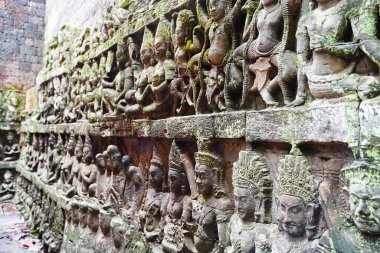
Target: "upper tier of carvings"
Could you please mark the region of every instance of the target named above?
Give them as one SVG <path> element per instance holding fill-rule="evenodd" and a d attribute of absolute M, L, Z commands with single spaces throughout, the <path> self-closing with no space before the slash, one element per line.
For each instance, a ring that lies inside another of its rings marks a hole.
<path fill-rule="evenodd" d="M 374 98 L 380 94 L 378 49 L 380 45 L 378 30 L 379 6 L 369 1 L 345 0 L 310 4 L 310 10 L 306 8 L 307 1 L 297 0 L 274 1 L 232 0 L 216 1 L 160 1 L 136 7 L 132 4 L 111 6 L 96 26 L 81 31 L 64 26 L 59 34 L 49 43 L 45 65 L 38 79 L 39 89 L 39 106 L 31 114 L 33 119 L 45 123 L 65 123 L 107 120 L 123 117 L 130 119 L 142 118 L 157 119 L 178 116 L 240 110 L 258 110 L 266 108 L 285 106 L 299 106 L 308 102 L 326 100 L 330 103 L 361 101 Z"/>

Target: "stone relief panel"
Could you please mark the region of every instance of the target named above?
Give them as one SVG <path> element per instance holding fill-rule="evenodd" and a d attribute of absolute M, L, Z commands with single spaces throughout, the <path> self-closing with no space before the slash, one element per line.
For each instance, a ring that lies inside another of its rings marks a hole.
<path fill-rule="evenodd" d="M 49 43 L 45 67 L 37 79 L 39 94 L 39 108 L 31 112 L 24 122 L 18 170 L 22 175 L 17 182 L 18 207 L 31 227 L 42 229 L 47 252 L 254 252 L 377 252 L 380 239 L 378 229 L 379 145 L 377 124 L 379 85 L 379 4 L 375 1 L 317 1 L 193 0 L 179 1 L 123 2 L 110 7 L 96 26 L 78 31 L 67 26 Z M 9 180 L 0 187 L 7 197 L 13 189 Z M 16 145 L 12 138 L 6 138 L 9 147 Z"/>

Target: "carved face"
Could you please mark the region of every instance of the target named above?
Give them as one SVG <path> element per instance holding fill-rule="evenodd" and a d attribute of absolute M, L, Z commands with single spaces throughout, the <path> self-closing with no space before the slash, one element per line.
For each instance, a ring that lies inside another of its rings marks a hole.
<path fill-rule="evenodd" d="M 83 156 L 83 150 L 81 146 L 77 146 L 75 149 L 75 155 L 78 161 L 81 161 Z"/>
<path fill-rule="evenodd" d="M 359 230 L 366 233 L 375 234 L 380 234 L 380 188 L 371 188 L 363 184 L 352 184 L 349 189 L 349 200 L 350 210 L 352 217 L 354 223 Z"/>
<path fill-rule="evenodd" d="M 204 196 L 209 196 L 212 194 L 213 188 L 213 174 L 210 168 L 204 165 L 202 165 L 196 164 L 195 169 L 196 182 L 198 193 Z"/>
<path fill-rule="evenodd" d="M 259 200 L 259 196 L 257 195 L 253 196 L 248 188 L 235 187 L 234 191 L 234 195 L 235 207 L 237 213 L 240 218 L 245 221 L 254 221 L 255 215 L 255 209 Z"/>
<path fill-rule="evenodd" d="M 86 227 L 88 222 L 88 218 L 87 216 L 88 212 L 86 211 L 88 211 L 87 207 L 82 207 L 80 208 L 79 219 L 80 223 L 82 227 Z"/>
<path fill-rule="evenodd" d="M 152 164 L 149 169 L 149 181 L 151 184 L 153 188 L 157 189 L 161 187 L 162 187 L 163 181 L 163 173 L 161 169 L 157 166 L 153 164 Z"/>
<path fill-rule="evenodd" d="M 112 232 L 114 244 L 116 248 L 120 248 L 121 247 L 124 240 L 125 228 L 124 226 L 120 225 L 112 229 Z"/>
<path fill-rule="evenodd" d="M 183 184 L 183 180 L 182 175 L 178 172 L 169 168 L 168 178 L 169 182 L 169 187 L 171 192 L 176 193 L 181 191 L 181 187 Z"/>
<path fill-rule="evenodd" d="M 84 161 L 88 164 L 92 162 L 93 155 L 92 152 L 91 148 L 87 147 L 84 147 L 83 150 L 83 157 Z"/>
<path fill-rule="evenodd" d="M 179 21 L 175 30 L 175 37 L 177 45 L 181 46 L 185 44 L 186 42 L 186 28 L 183 23 L 184 22 Z"/>
<path fill-rule="evenodd" d="M 141 56 L 140 57 L 142 63 L 144 64 L 148 64 L 150 65 L 151 60 L 153 56 L 153 50 L 150 48 L 142 48 L 140 52 Z"/>
<path fill-rule="evenodd" d="M 78 224 L 79 222 L 79 210 L 77 206 L 73 205 L 72 204 L 71 213 L 71 217 L 72 221 L 74 224 Z"/>
<path fill-rule="evenodd" d="M 66 148 L 67 152 L 72 153 L 74 153 L 76 145 L 77 144 L 73 141 L 69 140 L 68 144 L 67 142 Z"/>
<path fill-rule="evenodd" d="M 108 235 L 111 229 L 111 227 L 110 225 L 112 217 L 107 213 L 101 212 L 99 215 L 100 226 L 101 230 L 104 235 Z"/>
<path fill-rule="evenodd" d="M 214 21 L 218 21 L 223 18 L 224 18 L 227 6 L 227 1 L 225 0 L 211 0 L 210 3 L 210 9 L 211 19 Z"/>
<path fill-rule="evenodd" d="M 115 155 L 116 156 L 111 156 L 110 159 L 110 166 L 114 172 L 116 170 L 121 166 L 121 158 L 119 156 Z"/>
<path fill-rule="evenodd" d="M 105 157 L 102 155 L 97 155 L 96 158 L 96 162 L 98 166 L 104 168 L 106 166 Z"/>
<path fill-rule="evenodd" d="M 279 220 L 282 227 L 289 235 L 294 236 L 302 236 L 305 232 L 307 213 L 306 207 L 305 203 L 303 199 L 299 197 L 288 195 L 281 195 L 278 200 L 278 204 Z"/>
<path fill-rule="evenodd" d="M 9 144 L 14 144 L 16 139 L 16 137 L 14 133 L 10 132 L 8 132 L 7 136 L 7 140 Z"/>
<path fill-rule="evenodd" d="M 156 38 L 154 44 L 154 51 L 156 59 L 159 60 L 165 57 L 166 57 L 167 48 L 166 44 L 165 40 L 164 42 L 161 38 Z"/>

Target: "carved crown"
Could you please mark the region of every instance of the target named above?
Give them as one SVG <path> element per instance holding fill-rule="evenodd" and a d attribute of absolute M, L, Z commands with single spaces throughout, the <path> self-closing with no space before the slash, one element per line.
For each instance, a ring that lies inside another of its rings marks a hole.
<path fill-rule="evenodd" d="M 255 152 L 251 151 L 241 151 L 239 154 L 239 160 L 233 164 L 233 183 L 234 187 L 248 188 L 253 193 L 257 193 L 265 188 L 272 188 L 272 181 L 270 177 L 270 172 L 266 163 L 261 155 Z"/>
<path fill-rule="evenodd" d="M 164 17 L 161 17 L 159 23 L 157 27 L 155 38 L 160 38 L 164 41 L 168 41 L 170 39 L 171 35 L 171 25 L 169 21 Z"/>
<path fill-rule="evenodd" d="M 143 39 L 141 47 L 141 49 L 153 48 L 154 36 L 152 32 L 149 28 L 145 28 L 144 31 Z"/>
<path fill-rule="evenodd" d="M 181 153 L 178 147 L 177 146 L 175 141 L 173 141 L 171 147 L 171 149 L 169 155 L 169 170 L 174 170 L 180 173 L 183 173 L 183 167 L 181 163 Z"/>
<path fill-rule="evenodd" d="M 151 161 L 151 165 L 154 165 L 160 168 L 164 167 L 163 166 L 163 163 L 161 158 L 158 153 L 157 148 L 158 147 L 154 146 L 153 153 Z"/>
<path fill-rule="evenodd" d="M 346 185 L 357 184 L 367 185 L 367 186 L 375 188 L 380 188 L 380 169 L 378 166 L 362 161 L 355 161 L 350 165 L 346 167 L 344 167 L 341 171 L 341 177 L 345 183 Z"/>
<path fill-rule="evenodd" d="M 280 161 L 279 173 L 278 178 L 276 184 L 276 196 L 278 197 L 282 195 L 289 195 L 299 197 L 303 199 L 306 204 L 313 203 L 318 203 L 318 190 L 319 182 L 316 181 L 312 173 L 310 164 L 305 157 L 301 156 L 288 155 Z"/>

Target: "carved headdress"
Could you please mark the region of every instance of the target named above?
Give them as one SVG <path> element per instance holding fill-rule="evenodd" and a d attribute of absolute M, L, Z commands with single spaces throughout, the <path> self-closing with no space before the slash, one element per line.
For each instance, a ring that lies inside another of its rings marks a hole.
<path fill-rule="evenodd" d="M 362 161 L 355 161 L 350 165 L 346 167 L 344 167 L 341 171 L 341 178 L 344 182 L 346 185 L 359 184 L 366 185 L 370 187 L 376 188 L 380 188 L 380 169 L 378 166 Z"/>
<path fill-rule="evenodd" d="M 181 160 L 181 153 L 175 141 L 173 141 L 171 147 L 171 149 L 169 155 L 169 170 L 174 170 L 178 172 L 183 174 L 184 173 L 183 166 Z"/>
<path fill-rule="evenodd" d="M 162 169 L 163 165 L 162 159 L 161 158 L 158 153 L 157 148 L 158 147 L 154 146 L 153 153 L 151 161 L 151 165 L 154 165 Z"/>
<path fill-rule="evenodd" d="M 318 190 L 319 182 L 316 181 L 312 173 L 310 165 L 306 158 L 302 156 L 286 155 L 284 159 L 281 160 L 279 170 L 279 174 L 276 183 L 276 196 L 278 197 L 282 195 L 289 195 L 299 197 L 303 199 L 306 204 L 313 203 L 318 203 Z"/>
<path fill-rule="evenodd" d="M 260 192 L 265 191 L 272 188 L 272 181 L 270 176 L 270 172 L 266 163 L 260 154 L 252 151 L 241 151 L 239 154 L 239 160 L 233 164 L 233 183 L 234 187 L 248 188 L 252 194 L 256 194 Z"/>
<path fill-rule="evenodd" d="M 199 151 L 195 153 L 195 160 L 197 165 L 204 165 L 211 169 L 213 173 L 214 183 L 213 189 L 215 197 L 220 197 L 224 196 L 226 192 L 225 177 L 225 168 L 224 159 L 220 155 L 216 153 L 211 151 L 210 148 L 211 143 L 209 140 L 200 139 L 198 142 L 198 149 Z"/>
<path fill-rule="evenodd" d="M 158 38 L 162 39 L 162 41 L 166 42 L 170 40 L 171 36 L 171 25 L 169 21 L 164 17 L 161 17 L 158 25 L 157 28 L 155 36 L 155 39 L 159 39 Z"/>
<path fill-rule="evenodd" d="M 154 40 L 154 36 L 152 32 L 149 28 L 145 27 L 144 31 L 143 40 L 141 46 L 141 50 L 146 49 L 152 49 L 153 47 Z"/>

